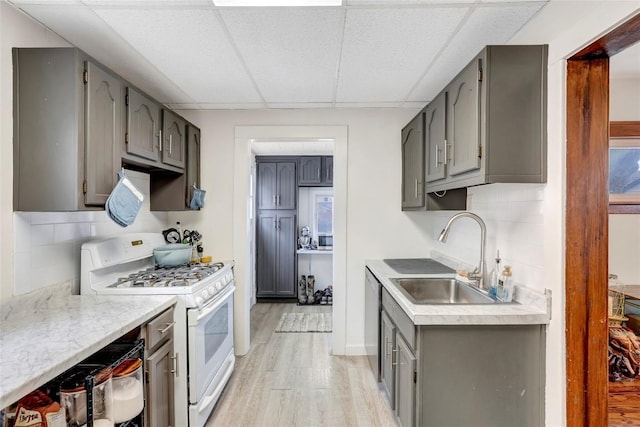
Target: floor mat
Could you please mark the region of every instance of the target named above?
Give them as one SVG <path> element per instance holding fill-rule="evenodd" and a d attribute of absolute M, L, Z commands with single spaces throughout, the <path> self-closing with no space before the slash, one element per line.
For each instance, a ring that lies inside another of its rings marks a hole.
<path fill-rule="evenodd" d="M 283 313 L 277 326 L 275 332 L 332 332 L 332 313 L 289 313 Z"/>

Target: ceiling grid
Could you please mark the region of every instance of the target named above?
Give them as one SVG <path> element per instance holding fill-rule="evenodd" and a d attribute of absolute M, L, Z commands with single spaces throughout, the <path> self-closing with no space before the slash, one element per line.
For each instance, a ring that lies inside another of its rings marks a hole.
<path fill-rule="evenodd" d="M 12 4 L 107 66 L 156 99 L 176 109 L 221 109 L 393 107 L 413 108 L 423 106 L 486 44 L 505 44 L 547 4 L 547 0 L 344 0 L 341 7 L 218 7 L 210 0 L 8 0 Z"/>

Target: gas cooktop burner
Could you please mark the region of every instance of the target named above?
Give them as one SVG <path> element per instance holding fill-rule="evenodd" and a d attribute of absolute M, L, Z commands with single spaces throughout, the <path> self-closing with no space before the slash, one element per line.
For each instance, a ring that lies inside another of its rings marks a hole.
<path fill-rule="evenodd" d="M 220 270 L 225 265 L 222 263 L 214 263 L 212 264 L 196 264 L 172 268 L 164 268 L 154 267 L 131 274 L 127 277 L 118 278 L 116 282 L 108 287 L 180 287 L 193 285 Z"/>

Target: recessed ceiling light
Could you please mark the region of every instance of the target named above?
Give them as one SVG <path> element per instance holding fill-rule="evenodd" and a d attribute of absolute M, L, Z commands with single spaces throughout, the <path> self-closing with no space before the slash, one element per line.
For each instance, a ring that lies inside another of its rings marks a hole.
<path fill-rule="evenodd" d="M 262 7 L 281 6 L 342 6 L 342 0 L 213 0 L 213 3 L 217 6 L 225 6 L 236 7 L 240 6 L 255 7 L 264 6 Z"/>

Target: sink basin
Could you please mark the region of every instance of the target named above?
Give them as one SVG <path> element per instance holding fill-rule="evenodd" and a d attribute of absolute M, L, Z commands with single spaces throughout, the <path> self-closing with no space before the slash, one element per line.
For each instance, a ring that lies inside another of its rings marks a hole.
<path fill-rule="evenodd" d="M 390 280 L 396 284 L 401 292 L 410 300 L 415 304 L 492 304 L 497 301 L 466 284 L 450 278 L 394 278 Z"/>

